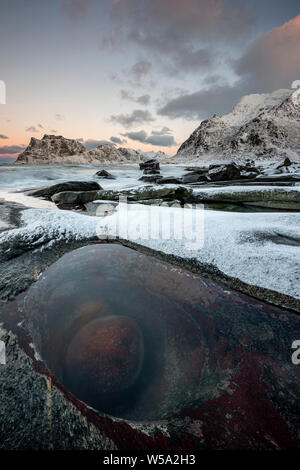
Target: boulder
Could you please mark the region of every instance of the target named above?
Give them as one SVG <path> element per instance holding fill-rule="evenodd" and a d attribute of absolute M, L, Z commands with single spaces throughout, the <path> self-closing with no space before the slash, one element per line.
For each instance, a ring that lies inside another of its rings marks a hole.
<path fill-rule="evenodd" d="M 154 159 L 151 159 L 141 163 L 140 162 L 140 166 L 139 164 L 141 170 L 149 169 L 154 170 L 159 170 L 160 168 L 159 163 L 158 161 Z"/>
<path fill-rule="evenodd" d="M 164 177 L 158 180 L 157 183 L 158 184 L 181 184 L 183 182 L 181 178 L 177 178 L 172 176 L 168 177 Z"/>
<path fill-rule="evenodd" d="M 93 181 L 87 182 L 89 181 L 68 181 L 70 182 L 60 183 L 48 187 L 44 187 L 29 193 L 30 196 L 38 197 L 42 197 L 47 199 L 51 199 L 54 194 L 67 191 L 87 191 L 100 190 L 103 188 L 99 184 Z"/>
<path fill-rule="evenodd" d="M 127 198 L 128 202 L 138 202 L 141 200 L 160 199 L 167 200 L 172 200 L 177 199 L 183 202 L 192 194 L 192 191 L 184 187 L 162 188 L 156 188 L 152 186 L 145 186 L 135 189 L 118 191 L 110 190 L 86 191 L 81 192 L 65 191 L 53 195 L 51 199 L 59 206 L 68 204 L 79 205 L 98 200 L 119 201 L 120 198 Z"/>
<path fill-rule="evenodd" d="M 138 180 L 150 183 L 155 183 L 159 180 L 163 178 L 161 175 L 157 174 L 152 174 L 154 175 L 144 176 L 143 176 Z"/>
<path fill-rule="evenodd" d="M 202 174 L 191 172 L 192 173 L 188 173 L 182 177 L 182 183 L 186 184 L 193 183 L 201 181 L 207 181 L 207 177 L 203 174 Z"/>
<path fill-rule="evenodd" d="M 243 190 L 239 191 L 237 187 L 233 192 L 230 188 L 222 188 L 212 191 L 208 191 L 204 188 L 200 190 L 194 191 L 192 195 L 188 198 L 188 202 L 195 203 L 232 203 L 252 205 L 259 207 L 266 207 L 270 209 L 300 210 L 300 192 L 292 189 L 287 190 L 284 188 L 275 188 L 267 189 Z"/>
<path fill-rule="evenodd" d="M 160 174 L 160 170 L 150 169 L 145 169 L 143 173 L 145 175 L 149 175 Z"/>
<path fill-rule="evenodd" d="M 97 172 L 96 172 L 95 176 L 100 177 L 98 178 L 109 179 L 117 179 L 114 176 L 105 170 L 103 170 L 105 169 L 101 170 Z"/>
<path fill-rule="evenodd" d="M 65 191 L 54 194 L 51 198 L 52 201 L 59 206 L 66 205 L 81 205 L 98 199 L 97 194 L 98 196 L 98 191 Z"/>
<path fill-rule="evenodd" d="M 82 400 L 96 407 L 99 402 L 111 403 L 112 397 L 117 397 L 124 392 L 128 391 L 135 383 L 141 373 L 144 357 L 144 344 L 143 333 L 134 319 L 124 316 L 111 315 L 106 317 L 97 319 L 82 327 L 72 340 L 67 349 L 64 367 L 65 373 L 65 381 L 69 389 Z"/>
<path fill-rule="evenodd" d="M 238 166 L 233 162 L 228 164 L 214 165 L 210 165 L 209 167 L 208 176 L 211 181 L 224 181 L 231 180 L 240 179 L 241 173 L 240 167 Z"/>
<path fill-rule="evenodd" d="M 288 157 L 286 157 L 284 161 L 278 166 L 275 168 L 279 169 L 283 167 L 287 167 L 292 165 L 292 163 Z"/>

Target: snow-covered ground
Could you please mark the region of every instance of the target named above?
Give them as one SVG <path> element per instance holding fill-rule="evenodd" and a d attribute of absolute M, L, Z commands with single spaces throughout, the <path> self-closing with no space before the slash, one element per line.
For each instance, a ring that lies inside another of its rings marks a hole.
<path fill-rule="evenodd" d="M 217 211 L 213 210 L 205 211 L 199 205 L 197 210 L 143 205 L 138 204 L 120 205 L 109 211 L 103 211 L 100 204 L 98 215 L 105 212 L 111 214 L 104 217 L 90 216 L 68 211 L 59 211 L 52 202 L 31 197 L 19 191 L 26 189 L 73 180 L 91 180 L 98 168 L 87 166 L 0 166 L 0 199 L 18 202 L 30 208 L 22 212 L 23 227 L 9 230 L 5 221 L 0 227 L 0 244 L 9 250 L 9 243 L 17 240 L 35 244 L 44 247 L 60 239 L 67 241 L 117 235 L 153 249 L 188 259 L 195 258 L 201 263 L 211 264 L 227 275 L 238 278 L 249 284 L 267 288 L 300 299 L 300 213 L 246 213 Z M 105 167 L 116 176 L 116 180 L 96 180 L 106 189 L 127 189 L 143 185 L 138 179 L 142 174 L 137 165 Z M 193 187 L 194 194 L 210 197 L 217 195 L 268 191 L 272 192 L 275 188 L 267 184 L 259 186 Z M 162 167 L 162 176 L 180 176 L 185 172 L 183 167 L 167 165 Z M 276 187 L 276 192 L 300 192 L 300 184 L 289 187 Z"/>
<path fill-rule="evenodd" d="M 30 243 L 31 238 L 38 245 L 44 242 L 52 244 L 56 240 L 79 240 L 118 234 L 118 227 L 121 227 L 120 236 L 152 249 L 189 259 L 195 258 L 200 262 L 214 265 L 225 274 L 235 277 L 249 284 L 274 290 L 300 299 L 300 214 L 296 213 L 287 214 L 281 213 L 257 213 L 251 214 L 196 210 L 146 206 L 131 204 L 125 209 L 119 206 L 113 214 L 106 217 L 93 217 L 65 211 L 42 209 L 29 209 L 24 211 L 22 217 L 24 226 L 0 234 L 0 243 L 12 241 L 16 238 Z M 160 231 L 156 230 L 160 222 Z"/>

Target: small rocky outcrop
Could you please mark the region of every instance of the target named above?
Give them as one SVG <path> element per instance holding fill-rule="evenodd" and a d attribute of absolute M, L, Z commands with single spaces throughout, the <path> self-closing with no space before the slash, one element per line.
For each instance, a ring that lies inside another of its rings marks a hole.
<path fill-rule="evenodd" d="M 139 164 L 141 170 L 152 170 L 150 171 L 156 170 L 160 170 L 160 166 L 158 161 L 155 159 L 151 159 L 141 163 L 140 162 L 140 166 Z"/>
<path fill-rule="evenodd" d="M 209 168 L 207 175 L 210 180 L 213 181 L 223 181 L 240 179 L 241 175 L 241 171 L 240 167 L 233 162 L 229 164 L 219 165 L 210 165 Z"/>
<path fill-rule="evenodd" d="M 105 170 L 103 170 L 105 169 L 101 170 L 97 172 L 96 172 L 95 176 L 99 177 L 97 178 L 110 179 L 117 179 L 114 176 Z"/>
<path fill-rule="evenodd" d="M 292 162 L 291 161 L 287 156 L 284 161 L 278 166 L 277 165 L 277 169 L 280 169 L 284 167 L 288 167 L 292 165 Z"/>

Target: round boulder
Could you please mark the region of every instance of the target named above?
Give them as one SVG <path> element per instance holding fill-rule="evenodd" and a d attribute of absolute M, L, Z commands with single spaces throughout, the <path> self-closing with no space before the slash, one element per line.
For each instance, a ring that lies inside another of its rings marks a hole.
<path fill-rule="evenodd" d="M 92 321 L 82 328 L 75 336 L 68 347 L 65 360 L 64 375 L 69 389 L 81 399 L 95 407 L 121 400 L 123 396 L 136 382 L 142 369 L 144 354 L 144 343 L 142 333 L 137 323 L 131 318 L 123 316 L 108 316 Z"/>

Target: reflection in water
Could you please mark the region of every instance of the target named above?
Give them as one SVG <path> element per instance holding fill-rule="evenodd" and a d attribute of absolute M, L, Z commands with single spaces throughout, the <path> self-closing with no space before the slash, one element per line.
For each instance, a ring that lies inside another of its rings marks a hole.
<path fill-rule="evenodd" d="M 211 436 L 218 432 L 236 432 L 242 436 L 257 436 L 257 432 L 282 440 L 283 432 L 295 435 L 299 416 L 299 369 L 291 363 L 291 343 L 300 336 L 299 320 L 296 316 L 229 289 L 213 281 L 116 244 L 85 246 L 66 255 L 48 269 L 26 294 L 23 313 L 38 332 L 36 336 L 41 356 L 62 384 L 76 396 L 101 411 L 134 420 L 157 420 L 178 413 L 204 420 Z"/>

